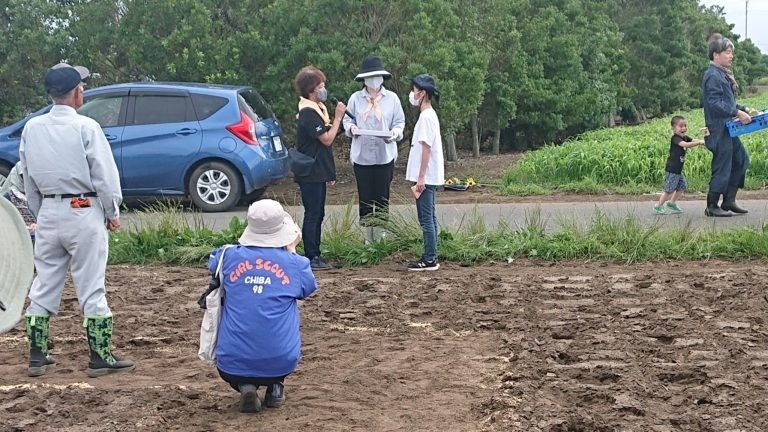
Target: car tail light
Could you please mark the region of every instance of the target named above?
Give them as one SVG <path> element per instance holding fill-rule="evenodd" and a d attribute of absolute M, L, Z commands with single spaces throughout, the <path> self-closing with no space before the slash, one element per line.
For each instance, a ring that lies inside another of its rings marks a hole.
<path fill-rule="evenodd" d="M 257 145 L 259 144 L 255 134 L 255 124 L 245 113 L 241 112 L 240 121 L 237 123 L 228 126 L 225 128 L 247 144 L 252 145 Z"/>

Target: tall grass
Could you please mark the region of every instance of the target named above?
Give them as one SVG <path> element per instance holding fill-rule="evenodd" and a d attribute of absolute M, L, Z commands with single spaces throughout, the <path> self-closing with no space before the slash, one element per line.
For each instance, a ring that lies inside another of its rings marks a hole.
<path fill-rule="evenodd" d="M 570 259 L 622 261 L 628 263 L 650 261 L 720 259 L 730 260 L 768 257 L 768 226 L 739 228 L 726 231 L 710 229 L 696 229 L 689 224 L 676 229 L 663 229 L 657 225 L 643 225 L 635 215 L 612 217 L 598 211 L 590 221 L 584 222 L 562 217 L 557 222 L 559 229 L 548 233 L 540 211 L 536 209 L 527 214 L 524 221 L 515 227 L 503 222 L 490 227 L 479 213 L 467 214 L 458 228 L 453 231 L 442 227 L 439 233 L 439 256 L 441 260 L 471 265 L 478 262 L 510 262 L 517 258 L 527 258 L 551 261 Z M 224 231 L 214 231 L 203 225 L 201 216 L 184 217 L 176 207 L 159 207 L 146 211 L 143 226 L 130 227 L 110 235 L 110 263 L 137 263 L 203 264 L 211 250 L 228 243 L 235 243 L 245 228 L 245 222 L 235 217 Z M 351 204 L 343 215 L 327 220 L 324 226 L 322 246 L 323 255 L 346 266 L 372 265 L 385 260 L 405 261 L 420 256 L 423 246 L 421 230 L 416 220 L 415 212 L 394 212 L 382 224 L 387 230 L 387 235 L 379 241 L 365 243 Z"/>
<path fill-rule="evenodd" d="M 672 115 L 635 126 L 607 128 L 585 133 L 560 145 L 550 145 L 527 154 L 503 174 L 501 191 L 507 194 L 522 195 L 543 194 L 559 191 L 582 193 L 611 191 L 617 193 L 641 193 L 659 191 L 663 187 L 665 162 L 668 155 L 671 133 L 670 122 Z M 758 131 L 741 137 L 751 159 L 751 164 L 747 176 L 746 187 L 751 189 L 764 187 L 768 182 L 768 131 Z M 710 175 L 711 153 L 702 145 L 687 152 L 684 171 L 691 191 L 706 191 Z M 683 113 L 674 113 L 687 117 L 690 136 L 701 139 L 699 128 L 704 127 L 703 110 L 698 109 Z M 768 92 L 758 96 L 740 101 L 740 103 L 759 109 L 768 108 Z"/>
<path fill-rule="evenodd" d="M 140 212 L 142 223 L 110 234 L 110 263 L 130 263 L 141 264 L 153 262 L 161 262 L 185 264 L 202 262 L 207 258 L 213 247 L 236 242 L 246 226 L 243 220 L 233 217 L 226 229 L 217 232 L 206 226 L 200 213 L 185 213 L 181 206 L 171 203 L 157 203 Z"/>

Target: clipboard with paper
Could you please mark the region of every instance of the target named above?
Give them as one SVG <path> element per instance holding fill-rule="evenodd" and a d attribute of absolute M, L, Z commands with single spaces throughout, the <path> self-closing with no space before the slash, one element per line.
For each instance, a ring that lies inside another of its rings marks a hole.
<path fill-rule="evenodd" d="M 355 132 L 356 135 L 360 135 L 373 136 L 384 138 L 388 138 L 392 136 L 392 132 L 388 131 L 377 130 L 367 129 L 357 129 Z"/>

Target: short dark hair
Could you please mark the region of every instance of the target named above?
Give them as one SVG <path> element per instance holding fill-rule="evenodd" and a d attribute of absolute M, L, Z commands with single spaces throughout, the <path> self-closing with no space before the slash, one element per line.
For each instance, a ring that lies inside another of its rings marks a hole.
<path fill-rule="evenodd" d="M 708 43 L 708 55 L 710 60 L 714 60 L 714 54 L 723 52 L 730 48 L 730 49 L 734 49 L 734 44 L 730 40 L 719 33 L 715 33 L 710 36 Z"/>
<path fill-rule="evenodd" d="M 317 86 L 326 81 L 326 77 L 322 71 L 313 66 L 306 66 L 298 72 L 294 80 L 294 85 L 297 91 L 302 97 L 307 98 L 309 95 Z"/>
<path fill-rule="evenodd" d="M 671 126 L 673 126 L 677 125 L 680 121 L 684 121 L 685 119 L 685 117 L 677 115 L 675 116 L 673 116 L 671 120 Z"/>

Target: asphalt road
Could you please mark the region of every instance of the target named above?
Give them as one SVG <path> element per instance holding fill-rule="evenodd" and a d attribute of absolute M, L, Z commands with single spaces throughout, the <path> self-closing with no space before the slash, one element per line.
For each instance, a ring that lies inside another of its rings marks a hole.
<path fill-rule="evenodd" d="M 587 227 L 595 217 L 602 214 L 614 220 L 628 216 L 635 217 L 644 225 L 651 226 L 655 224 L 662 228 L 672 228 L 690 225 L 695 228 L 704 229 L 729 229 L 741 226 L 761 227 L 765 224 L 768 207 L 768 200 L 739 200 L 739 205 L 749 210 L 749 214 L 725 218 L 704 217 L 705 200 L 685 201 L 679 203 L 684 213 L 673 215 L 655 215 L 652 209 L 653 201 L 647 202 L 586 202 L 546 203 L 472 204 L 446 204 L 437 206 L 438 223 L 453 230 L 480 218 L 490 227 L 503 223 L 515 229 L 535 223 L 544 225 L 547 232 L 556 232 L 565 224 L 576 224 Z M 227 226 L 233 217 L 245 218 L 246 208 L 239 208 L 235 211 L 220 213 L 201 213 L 194 211 L 185 212 L 181 214 L 191 224 L 202 224 L 214 230 L 220 230 Z M 133 211 L 123 214 L 123 226 L 127 228 L 140 226 L 157 220 L 159 215 L 149 212 Z M 326 221 L 341 218 L 349 210 L 347 206 L 326 206 Z M 416 212 L 415 205 L 397 205 L 392 208 L 392 212 L 398 212 L 416 221 Z M 299 223 L 303 216 L 303 208 L 299 206 L 285 208 Z M 357 214 L 356 207 L 351 210 L 353 215 Z"/>

